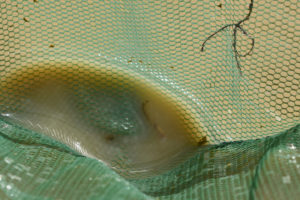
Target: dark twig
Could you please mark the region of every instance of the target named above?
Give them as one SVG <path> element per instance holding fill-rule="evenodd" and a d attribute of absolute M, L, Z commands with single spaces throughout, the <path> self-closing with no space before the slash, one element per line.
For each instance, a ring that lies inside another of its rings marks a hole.
<path fill-rule="evenodd" d="M 238 54 L 239 57 L 244 57 L 248 55 L 250 55 L 253 50 L 254 46 L 254 41 L 255 43 L 254 38 L 250 37 L 244 29 L 243 29 L 240 25 L 239 30 L 241 30 L 244 35 L 246 35 L 250 40 L 251 38 L 251 47 L 249 51 L 245 54 Z"/>
<path fill-rule="evenodd" d="M 235 26 L 235 24 L 230 24 L 228 25 L 227 25 L 218 30 L 212 34 L 203 42 L 202 46 L 201 51 L 204 51 L 204 47 L 207 41 L 209 40 L 218 33 L 222 31 L 228 27 L 231 26 Z"/>
<path fill-rule="evenodd" d="M 201 51 L 204 51 L 204 48 L 207 42 L 208 41 L 217 34 L 225 29 L 229 27 L 234 27 L 233 30 L 233 44 L 232 42 L 234 54 L 237 66 L 238 70 L 239 68 L 240 75 L 242 75 L 242 72 L 239 60 L 239 57 L 244 57 L 250 55 L 253 50 L 255 41 L 253 40 L 255 39 L 250 36 L 249 36 L 247 32 L 242 28 L 241 24 L 248 20 L 249 20 L 250 17 L 252 13 L 253 9 L 254 0 L 251 0 L 251 1 L 248 8 L 249 11 L 247 15 L 241 20 L 234 24 L 228 24 L 216 31 L 208 37 L 206 39 L 203 43 L 201 49 Z M 237 45 L 237 31 L 239 30 L 246 36 L 250 39 L 251 39 L 251 49 L 245 54 L 240 54 L 238 53 L 236 43 Z"/>

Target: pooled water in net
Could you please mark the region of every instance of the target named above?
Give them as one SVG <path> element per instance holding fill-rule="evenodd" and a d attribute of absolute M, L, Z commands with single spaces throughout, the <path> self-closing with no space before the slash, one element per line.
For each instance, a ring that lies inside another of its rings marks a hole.
<path fill-rule="evenodd" d="M 182 123 L 179 117 L 180 113 L 174 109 L 175 105 L 168 98 L 144 83 L 135 81 L 124 75 L 116 73 L 110 77 L 105 71 L 94 71 L 88 67 L 82 67 L 76 72 L 58 64 L 54 66 L 46 66 L 31 68 L 22 67 L 22 72 L 16 76 L 8 73 L 5 79 L 6 88 L 1 88 L 5 93 L 7 102 L 14 102 L 14 104 L 2 104 L 2 108 L 6 108 L 0 113 L 3 117 L 16 124 L 53 138 L 64 143 L 76 151 L 84 155 L 104 162 L 123 175 L 140 177 L 160 172 L 174 167 L 174 160 L 186 160 L 188 154 L 195 150 L 198 144 L 189 137 L 189 131 Z M 38 77 L 34 74 L 38 72 Z"/>

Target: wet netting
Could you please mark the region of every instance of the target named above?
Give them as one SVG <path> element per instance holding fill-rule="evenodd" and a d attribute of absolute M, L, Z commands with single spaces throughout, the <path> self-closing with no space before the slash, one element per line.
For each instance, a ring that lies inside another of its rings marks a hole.
<path fill-rule="evenodd" d="M 242 0 L 238 1 L 228 0 L 108 1 L 86 0 L 82 1 L 18 0 L 0 0 L 0 199 L 184 199 L 298 199 L 300 195 L 300 123 L 299 12 L 299 0 Z"/>

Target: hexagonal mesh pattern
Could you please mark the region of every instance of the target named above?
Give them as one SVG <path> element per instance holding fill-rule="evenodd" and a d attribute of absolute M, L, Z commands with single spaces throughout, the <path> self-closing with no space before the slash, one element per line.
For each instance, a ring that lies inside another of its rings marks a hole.
<path fill-rule="evenodd" d="M 0 112 L 4 118 L 12 112 L 33 110 L 35 105 L 28 103 L 28 96 L 46 80 L 62 82 L 67 88 L 55 97 L 69 100 L 67 105 L 61 103 L 60 109 L 71 115 L 71 106 L 81 112 L 71 119 L 79 123 L 84 122 L 115 134 L 130 134 L 140 131 L 137 120 L 132 114 L 132 95 L 137 91 L 156 95 L 173 108 L 189 141 L 200 143 L 204 140 L 213 145 L 228 142 L 263 138 L 276 135 L 299 124 L 300 106 L 299 32 L 297 19 L 299 19 L 299 2 L 295 0 L 262 1 L 250 0 L 232 1 L 228 0 L 180 1 L 123 1 L 117 2 L 88 0 L 84 1 L 16 0 L 0 0 Z M 94 97 L 98 95 L 110 101 L 111 105 L 100 105 Z M 126 118 L 128 127 L 114 125 L 114 122 Z M 122 165 L 127 158 L 117 158 L 117 165 Z M 101 119 L 95 110 L 99 105 L 102 109 Z M 152 181 L 139 183 L 141 188 L 147 187 Z M 105 92 L 101 96 L 99 88 L 111 91 L 108 96 Z M 40 95 L 42 99 L 47 99 L 50 90 Z M 150 194 L 161 194 L 144 188 Z M 62 95 L 66 93 L 73 93 L 72 97 Z M 140 198 L 149 198 L 141 194 Z M 108 135 L 107 140 L 113 139 Z"/>

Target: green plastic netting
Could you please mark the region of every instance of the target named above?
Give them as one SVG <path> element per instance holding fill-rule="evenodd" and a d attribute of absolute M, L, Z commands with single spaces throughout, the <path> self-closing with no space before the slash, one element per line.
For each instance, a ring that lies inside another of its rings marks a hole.
<path fill-rule="evenodd" d="M 299 35 L 299 0 L 248 0 L 234 1 L 230 0 L 150 1 L 108 1 L 86 0 L 82 1 L 18 0 L 0 0 L 0 199 L 229 199 L 298 199 L 300 192 L 300 150 Z"/>

